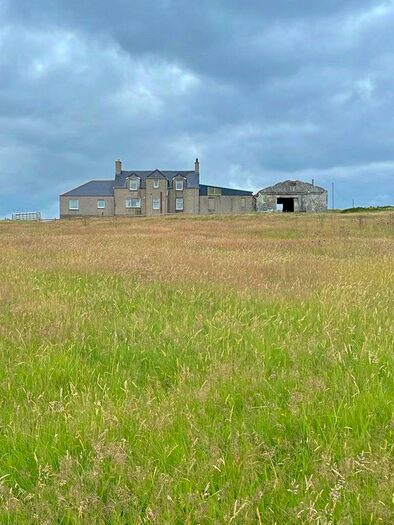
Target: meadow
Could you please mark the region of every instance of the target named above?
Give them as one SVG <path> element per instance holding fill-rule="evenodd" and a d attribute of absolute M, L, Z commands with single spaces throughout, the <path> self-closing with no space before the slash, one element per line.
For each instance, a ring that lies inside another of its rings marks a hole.
<path fill-rule="evenodd" d="M 273 215 L 120 220 L 82 220 L 41 223 L 0 222 L 0 524 L 86 524 L 136 525 L 275 524 L 361 525 L 394 523 L 394 212 L 373 214 Z"/>

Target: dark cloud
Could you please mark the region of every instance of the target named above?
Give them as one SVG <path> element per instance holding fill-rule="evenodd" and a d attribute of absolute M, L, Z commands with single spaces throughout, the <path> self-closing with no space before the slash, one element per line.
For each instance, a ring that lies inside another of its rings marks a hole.
<path fill-rule="evenodd" d="M 334 179 L 338 188 L 337 204 L 348 206 L 354 197 L 359 204 L 394 202 L 393 116 L 394 67 L 394 5 L 393 1 L 309 0 L 297 1 L 185 0 L 114 0 L 111 4 L 103 0 L 0 0 L 0 216 L 17 209 L 38 208 L 55 214 L 57 194 L 91 178 L 111 177 L 114 157 L 121 156 L 128 168 L 191 167 L 195 155 L 202 159 L 202 177 L 206 181 L 258 189 L 283 178 L 313 177 L 328 186 Z"/>

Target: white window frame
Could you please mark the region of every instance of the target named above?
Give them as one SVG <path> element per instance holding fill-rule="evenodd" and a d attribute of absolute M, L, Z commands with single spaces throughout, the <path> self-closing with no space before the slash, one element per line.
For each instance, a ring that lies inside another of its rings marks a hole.
<path fill-rule="evenodd" d="M 181 179 L 177 179 L 175 182 L 175 190 L 178 191 L 183 191 L 184 187 L 184 181 Z"/>
<path fill-rule="evenodd" d="M 141 207 L 141 199 L 139 198 L 127 198 L 125 202 L 125 207 L 129 209 L 140 209 Z M 135 204 L 132 204 L 132 201 L 135 201 Z"/>
<path fill-rule="evenodd" d="M 160 198 L 152 198 L 152 209 L 155 210 L 160 210 L 161 208 L 161 203 Z"/>
<path fill-rule="evenodd" d="M 105 209 L 106 207 L 106 203 L 105 199 L 98 199 L 97 202 L 97 209 Z"/>
<path fill-rule="evenodd" d="M 138 191 L 139 187 L 139 183 L 138 179 L 130 179 L 129 182 L 129 187 L 130 191 Z"/>
<path fill-rule="evenodd" d="M 78 211 L 79 209 L 79 199 L 69 199 L 68 202 L 68 210 L 71 211 Z M 71 204 L 73 203 L 77 203 L 73 206 Z"/>
<path fill-rule="evenodd" d="M 176 198 L 176 205 L 175 207 L 176 211 L 183 211 L 184 209 L 184 201 L 183 197 L 179 198 Z"/>
<path fill-rule="evenodd" d="M 159 179 L 153 179 L 153 188 L 158 189 L 159 187 Z"/>

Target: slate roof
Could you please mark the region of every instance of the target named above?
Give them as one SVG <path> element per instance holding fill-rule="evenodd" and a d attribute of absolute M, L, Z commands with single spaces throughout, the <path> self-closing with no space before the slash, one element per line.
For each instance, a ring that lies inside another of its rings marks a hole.
<path fill-rule="evenodd" d="M 199 184 L 199 175 L 194 171 L 167 171 L 155 170 L 153 171 L 122 171 L 121 174 L 116 176 L 114 180 L 93 180 L 86 183 L 61 195 L 71 197 L 94 196 L 101 197 L 114 195 L 114 188 L 124 188 L 126 185 L 126 179 L 131 176 L 135 175 L 140 178 L 140 187 L 145 189 L 147 177 L 152 178 L 156 176 L 160 178 L 163 177 L 169 181 L 169 187 L 172 187 L 174 177 L 178 175 L 186 178 L 186 188 L 199 188 L 199 194 L 204 196 L 208 195 L 208 187 L 216 188 L 220 189 L 223 196 L 253 196 L 252 192 L 238 189 L 219 187 L 221 186 Z"/>
<path fill-rule="evenodd" d="M 113 192 L 114 180 L 93 180 L 86 183 L 63 194 L 60 196 L 95 196 L 100 197 L 109 196 L 113 196 Z"/>
<path fill-rule="evenodd" d="M 186 187 L 191 188 L 198 188 L 199 184 L 199 178 L 198 174 L 194 171 L 170 171 L 154 170 L 152 171 L 122 171 L 121 174 L 116 176 L 115 179 L 114 188 L 121 188 L 125 187 L 126 181 L 127 178 L 133 175 L 135 175 L 140 178 L 140 187 L 145 189 L 145 183 L 146 179 L 150 176 L 154 177 L 156 171 L 158 176 L 162 175 L 168 180 L 170 189 L 172 186 L 172 182 L 173 178 L 179 175 L 186 178 Z"/>
<path fill-rule="evenodd" d="M 280 182 L 272 186 L 263 189 L 258 192 L 259 193 L 276 195 L 283 194 L 319 194 L 327 192 L 324 188 L 308 183 L 302 181 L 296 180 L 285 180 L 287 181 Z"/>
<path fill-rule="evenodd" d="M 202 197 L 208 195 L 208 188 L 216 188 L 221 190 L 221 195 L 226 196 L 252 196 L 253 192 L 249 191 L 230 188 L 226 188 L 214 185 L 208 185 L 200 184 L 199 187 L 200 188 L 199 193 Z"/>

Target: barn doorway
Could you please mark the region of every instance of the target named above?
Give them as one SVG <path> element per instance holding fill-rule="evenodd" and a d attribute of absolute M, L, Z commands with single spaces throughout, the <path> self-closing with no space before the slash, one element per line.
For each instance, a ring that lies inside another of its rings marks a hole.
<path fill-rule="evenodd" d="M 277 198 L 277 204 L 283 206 L 282 211 L 285 212 L 294 212 L 294 198 L 284 197 L 282 198 Z"/>

